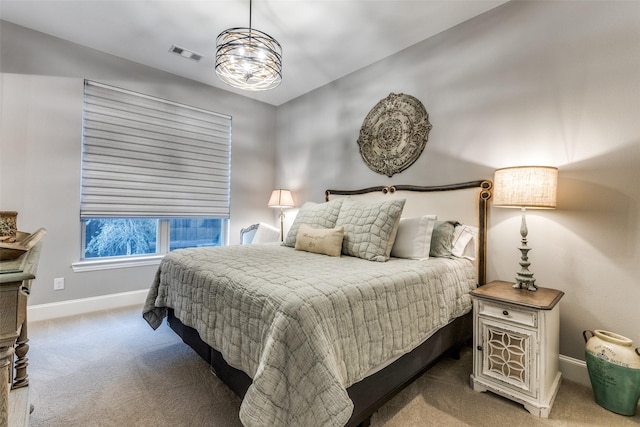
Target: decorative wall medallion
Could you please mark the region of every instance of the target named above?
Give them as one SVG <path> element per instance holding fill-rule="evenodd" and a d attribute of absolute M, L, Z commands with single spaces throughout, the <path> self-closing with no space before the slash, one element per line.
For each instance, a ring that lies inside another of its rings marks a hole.
<path fill-rule="evenodd" d="M 422 103 L 416 98 L 410 95 L 390 93 L 386 98 L 379 101 L 364 119 L 358 139 L 359 150 L 363 159 L 370 169 L 378 173 L 387 175 L 389 177 L 406 169 L 416 161 L 426 146 L 429 132 L 432 127 L 428 119 L 428 114 Z"/>

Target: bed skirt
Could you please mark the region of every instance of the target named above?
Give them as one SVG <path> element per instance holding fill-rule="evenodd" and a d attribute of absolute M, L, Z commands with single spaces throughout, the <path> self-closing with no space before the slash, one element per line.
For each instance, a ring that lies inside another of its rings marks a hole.
<path fill-rule="evenodd" d="M 349 387 L 347 391 L 354 405 L 354 409 L 351 417 L 346 425 L 350 427 L 355 426 L 367 426 L 372 414 L 405 387 L 435 364 L 442 356 L 450 354 L 456 357 L 459 348 L 472 339 L 473 317 L 471 312 L 457 318 L 436 332 L 432 336 L 411 352 L 404 355 L 386 367 Z M 215 374 L 237 395 L 242 398 L 251 384 L 251 378 L 242 371 L 228 365 L 220 353 L 201 340 L 196 330 L 184 324 L 174 316 L 173 310 L 169 309 L 167 320 L 170 327 L 211 366 Z"/>

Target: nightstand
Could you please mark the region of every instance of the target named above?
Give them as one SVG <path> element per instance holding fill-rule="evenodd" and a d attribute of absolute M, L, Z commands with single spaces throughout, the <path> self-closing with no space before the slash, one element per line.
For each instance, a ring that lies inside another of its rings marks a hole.
<path fill-rule="evenodd" d="M 524 289 L 514 289 L 510 282 L 494 281 L 472 291 L 474 318 L 474 358 L 471 386 L 476 391 L 490 391 L 520 403 L 530 412 L 539 417 L 547 418 L 550 412 L 561 381 L 561 374 L 559 370 L 559 301 L 565 293 L 561 291 L 539 287 L 535 293 Z"/>

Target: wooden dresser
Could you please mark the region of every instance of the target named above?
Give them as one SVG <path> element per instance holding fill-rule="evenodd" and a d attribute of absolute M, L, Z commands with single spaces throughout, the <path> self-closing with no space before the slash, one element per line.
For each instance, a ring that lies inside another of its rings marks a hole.
<path fill-rule="evenodd" d="M 27 294 L 22 284 L 36 278 L 33 274 L 22 272 L 0 274 L 0 382 L 3 386 L 0 395 L 0 426 L 19 426 L 28 425 L 29 404 L 28 395 L 28 381 L 24 378 L 26 384 L 22 387 L 15 387 L 16 378 L 13 374 L 14 370 L 14 360 L 17 352 L 25 358 L 19 358 L 15 362 L 22 361 L 26 372 L 26 352 L 28 348 L 25 340 L 19 340 L 26 320 Z M 16 352 L 16 342 L 23 346 Z"/>
<path fill-rule="evenodd" d="M 27 302 L 32 282 L 35 276 L 42 247 L 41 239 L 47 230 L 41 229 L 31 235 L 19 232 L 19 237 L 26 237 L 22 242 L 29 241 L 25 246 L 26 251 L 16 258 L 7 255 L 8 251 L 0 252 L 0 263 L 0 427 L 28 426 L 30 407 L 27 368 L 27 355 L 29 348 L 28 341 Z"/>

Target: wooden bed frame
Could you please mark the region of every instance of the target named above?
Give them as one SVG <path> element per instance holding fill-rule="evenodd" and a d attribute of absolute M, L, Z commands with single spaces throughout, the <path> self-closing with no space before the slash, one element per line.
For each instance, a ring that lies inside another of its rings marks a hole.
<path fill-rule="evenodd" d="M 389 365 L 349 387 L 347 391 L 354 405 L 354 410 L 346 426 L 369 426 L 371 415 L 400 391 L 432 366 L 443 356 L 449 353 L 456 357 L 458 349 L 472 338 L 473 322 L 471 313 L 467 313 L 440 329 L 414 350 L 404 355 Z M 331 196 L 351 196 L 373 194 L 387 194 L 399 196 L 404 192 L 445 192 L 459 190 L 477 189 L 475 200 L 477 204 L 478 246 L 477 251 L 478 285 L 484 285 L 486 274 L 486 252 L 487 212 L 488 202 L 491 197 L 492 182 L 483 180 L 443 186 L 414 186 L 404 185 L 372 187 L 359 190 L 326 190 L 325 195 L 327 202 Z M 168 323 L 173 330 L 206 361 L 211 365 L 214 373 L 237 395 L 242 398 L 253 381 L 242 371 L 228 365 L 220 353 L 201 340 L 196 330 L 183 324 L 174 315 L 173 310 L 169 310 Z"/>

